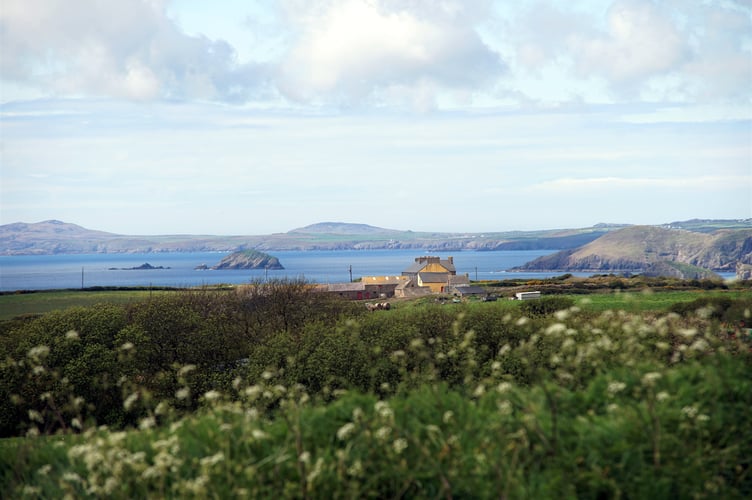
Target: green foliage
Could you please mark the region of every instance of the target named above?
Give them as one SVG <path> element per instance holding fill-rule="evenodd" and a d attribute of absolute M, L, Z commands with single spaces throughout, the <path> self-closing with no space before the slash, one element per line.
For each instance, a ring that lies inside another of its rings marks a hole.
<path fill-rule="evenodd" d="M 520 308 L 524 314 L 531 316 L 543 316 L 552 314 L 558 311 L 567 309 L 575 304 L 572 298 L 566 297 L 543 297 L 539 299 L 522 301 L 520 304 Z"/>
<path fill-rule="evenodd" d="M 747 297 L 696 303 L 678 312 L 635 314 L 622 310 L 586 311 L 566 297 L 508 304 L 407 305 L 373 315 L 350 309 L 350 303 L 332 302 L 295 283 L 274 283 L 272 287 L 218 292 L 185 292 L 129 305 L 65 311 L 15 325 L 3 342 L 0 409 L 4 432 L 27 437 L 0 441 L 0 496 L 7 497 L 253 497 L 333 498 L 374 497 L 514 497 L 745 498 L 752 494 L 750 407 L 752 403 L 751 342 L 726 321 L 730 312 L 750 315 Z"/>

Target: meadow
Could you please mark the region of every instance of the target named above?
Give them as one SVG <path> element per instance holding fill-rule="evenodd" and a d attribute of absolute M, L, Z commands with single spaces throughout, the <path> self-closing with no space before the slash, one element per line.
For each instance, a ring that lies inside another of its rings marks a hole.
<path fill-rule="evenodd" d="M 3 498 L 93 497 L 128 498 L 200 497 L 367 498 L 748 498 L 752 493 L 752 424 L 751 294 L 744 284 L 733 289 L 653 291 L 647 288 L 598 294 L 555 294 L 538 301 L 452 302 L 404 301 L 388 311 L 367 312 L 362 305 L 311 293 L 305 283 L 285 281 L 221 291 L 196 290 L 161 294 L 121 303 L 79 306 L 5 323 L 0 340 L 0 432 L 0 478 Z"/>

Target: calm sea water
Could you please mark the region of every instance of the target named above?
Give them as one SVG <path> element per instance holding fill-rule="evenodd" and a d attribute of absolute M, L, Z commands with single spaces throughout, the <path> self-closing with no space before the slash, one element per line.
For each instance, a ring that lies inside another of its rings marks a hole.
<path fill-rule="evenodd" d="M 188 287 L 223 283 L 240 284 L 263 278 L 300 278 L 319 283 L 350 281 L 350 266 L 353 278 L 376 275 L 398 275 L 413 263 L 416 257 L 427 254 L 439 256 L 444 259 L 453 255 L 458 274 L 468 274 L 472 279 L 539 278 L 555 276 L 563 273 L 506 273 L 507 270 L 553 251 L 433 252 L 428 253 L 417 250 L 352 250 L 348 251 L 288 251 L 272 252 L 286 269 L 282 270 L 194 270 L 201 264 L 211 266 L 219 262 L 225 254 L 204 252 L 127 254 L 97 254 L 29 256 L 0 256 L 0 291 L 76 288 L 93 286 L 173 286 Z M 120 270 L 139 266 L 145 263 L 170 269 L 136 270 Z"/>

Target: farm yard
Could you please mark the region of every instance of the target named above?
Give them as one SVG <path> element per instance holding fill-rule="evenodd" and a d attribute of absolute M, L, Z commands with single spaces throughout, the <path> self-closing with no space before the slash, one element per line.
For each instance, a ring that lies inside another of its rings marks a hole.
<path fill-rule="evenodd" d="M 752 492 L 752 424 L 748 409 L 752 403 L 750 316 L 752 297 L 747 283 L 720 284 L 608 279 L 598 283 L 563 279 L 506 286 L 483 284 L 501 298 L 493 303 L 474 299 L 441 304 L 430 298 L 390 300 L 390 306 L 368 310 L 363 304 L 313 292 L 302 282 L 276 282 L 219 290 L 163 291 L 118 302 L 103 294 L 100 305 L 75 305 L 75 293 L 67 292 L 68 306 L 56 311 L 35 310 L 30 299 L 16 318 L 2 321 L 0 385 L 0 481 L 3 497 L 256 497 L 276 495 L 293 498 L 393 497 L 398 498 L 598 497 L 747 498 Z M 539 300 L 506 300 L 522 289 L 543 291 Z"/>

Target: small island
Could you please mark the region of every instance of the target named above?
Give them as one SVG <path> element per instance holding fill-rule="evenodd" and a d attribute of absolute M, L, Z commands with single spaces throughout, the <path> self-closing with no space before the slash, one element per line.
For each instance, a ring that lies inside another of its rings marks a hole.
<path fill-rule="evenodd" d="M 117 268 L 113 267 L 107 269 L 109 270 L 151 270 L 166 269 L 170 269 L 170 267 L 158 266 L 153 266 L 149 263 L 145 263 L 139 266 L 127 268 Z"/>
<path fill-rule="evenodd" d="M 241 250 L 226 256 L 217 264 L 208 269 L 215 270 L 267 269 L 278 270 L 284 269 L 277 257 L 255 250 Z M 205 265 L 196 267 L 196 269 L 207 269 Z"/>

